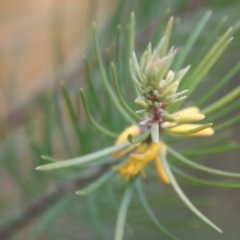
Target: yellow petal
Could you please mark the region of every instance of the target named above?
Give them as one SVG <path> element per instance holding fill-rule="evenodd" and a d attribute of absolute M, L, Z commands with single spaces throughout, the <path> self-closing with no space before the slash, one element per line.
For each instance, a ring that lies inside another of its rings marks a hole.
<path fill-rule="evenodd" d="M 164 183 L 169 184 L 170 181 L 165 170 L 161 160 L 159 156 L 157 156 L 155 160 L 155 164 L 157 172 L 157 173 L 159 177 Z"/>
<path fill-rule="evenodd" d="M 146 164 L 145 162 L 137 160 L 131 157 L 125 162 L 125 163 L 120 166 L 114 168 L 115 171 L 116 169 L 119 173 L 121 177 L 127 178 L 127 179 L 132 177 L 136 175 L 142 171 Z"/>
<path fill-rule="evenodd" d="M 177 117 L 178 117 L 177 122 L 180 123 L 185 123 L 196 122 L 204 119 L 205 117 L 205 115 L 199 113 L 189 114 L 184 113 L 180 113 Z"/>
<path fill-rule="evenodd" d="M 113 153 L 112 152 L 112 156 L 116 158 L 120 158 L 127 154 L 133 150 L 138 146 L 134 144 L 135 145 L 130 145 L 130 146 L 122 150 L 116 151 Z"/>
<path fill-rule="evenodd" d="M 149 145 L 145 143 L 141 144 L 136 150 L 136 153 L 143 153 L 147 151 L 149 147 Z"/>
<path fill-rule="evenodd" d="M 140 134 L 140 130 L 139 126 L 135 125 L 133 125 L 127 128 L 120 134 L 115 143 L 115 145 L 116 145 L 126 142 L 127 140 L 128 135 L 130 134 L 134 137 L 139 135 Z"/>
<path fill-rule="evenodd" d="M 189 108 L 185 108 L 180 110 L 174 113 L 177 114 L 195 114 L 200 113 L 200 112 L 199 108 L 195 107 L 187 107 Z"/>
<path fill-rule="evenodd" d="M 159 142 L 158 144 L 152 143 L 148 148 L 148 150 L 143 153 L 137 153 L 131 154 L 131 157 L 140 161 L 148 162 L 152 160 L 156 157 L 163 146 L 163 143 Z"/>
<path fill-rule="evenodd" d="M 161 125 L 161 127 L 165 128 L 174 126 L 177 124 L 175 123 L 167 122 L 163 122 Z"/>
<path fill-rule="evenodd" d="M 116 141 L 115 144 L 116 145 L 126 142 L 127 140 L 128 135 L 130 134 L 134 137 L 138 136 L 140 133 L 141 132 L 139 126 L 135 125 L 132 125 L 124 130 L 119 136 Z M 137 146 L 131 145 L 133 146 L 131 146 L 124 150 L 115 151 L 112 155 L 113 156 L 117 158 L 119 158 L 132 150 Z"/>
<path fill-rule="evenodd" d="M 177 126 L 170 129 L 169 130 L 170 133 L 175 134 L 180 134 L 187 131 L 192 130 L 199 127 L 203 126 L 205 125 L 195 124 L 183 124 L 178 126 Z M 200 136 L 204 137 L 211 136 L 214 134 L 214 130 L 210 127 L 206 127 L 205 129 L 200 130 L 197 132 L 186 135 L 189 136 Z"/>
<path fill-rule="evenodd" d="M 178 116 L 179 120 L 179 122 L 193 122 L 203 120 L 205 116 L 202 114 L 200 114 L 200 112 L 199 108 L 195 107 L 189 107 L 180 110 L 174 113 L 174 116 Z M 162 125 L 162 127 L 166 128 L 167 127 L 171 127 L 177 124 L 169 122 L 163 122 Z"/>
<path fill-rule="evenodd" d="M 190 136 L 203 137 L 212 136 L 214 134 L 214 130 L 211 128 L 207 128 L 203 130 L 196 133 L 190 135 Z"/>

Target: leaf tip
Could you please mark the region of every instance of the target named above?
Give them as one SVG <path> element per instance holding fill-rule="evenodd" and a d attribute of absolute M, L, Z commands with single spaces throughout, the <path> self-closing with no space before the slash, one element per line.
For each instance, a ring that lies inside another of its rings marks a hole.
<path fill-rule="evenodd" d="M 77 195 L 84 196 L 85 194 L 80 190 L 81 191 L 76 191 L 75 194 Z"/>
<path fill-rule="evenodd" d="M 212 13 L 212 10 L 211 10 L 207 11 L 208 18 L 209 17 L 210 17 Z"/>
<path fill-rule="evenodd" d="M 42 166 L 39 166 L 35 168 L 35 170 L 40 171 L 42 170 L 41 167 Z"/>

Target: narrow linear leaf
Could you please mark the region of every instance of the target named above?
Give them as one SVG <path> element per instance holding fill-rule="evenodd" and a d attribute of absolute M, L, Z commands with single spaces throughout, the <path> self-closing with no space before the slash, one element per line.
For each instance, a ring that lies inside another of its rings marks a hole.
<path fill-rule="evenodd" d="M 173 64 L 173 68 L 175 71 L 180 69 L 184 63 L 188 55 L 196 41 L 203 30 L 210 17 L 212 12 L 210 11 L 208 11 L 203 17 L 200 21 L 198 25 L 196 26 L 194 30 L 189 37 L 184 46 L 179 52 Z"/>
<path fill-rule="evenodd" d="M 189 157 L 190 156 L 202 156 L 214 154 L 219 154 L 225 152 L 231 151 L 238 150 L 240 149 L 240 144 L 227 144 L 229 145 L 223 144 L 225 145 L 218 145 L 217 147 L 213 147 L 207 148 L 208 147 L 202 148 L 198 148 L 198 149 L 194 151 L 186 152 L 186 154 L 185 155 Z"/>
<path fill-rule="evenodd" d="M 212 88 L 211 88 L 205 93 L 203 95 L 197 103 L 196 105 L 199 106 L 203 105 L 204 103 L 212 97 L 214 96 L 214 94 L 218 92 L 225 84 L 229 82 L 229 80 L 233 79 L 233 76 L 237 73 L 239 72 L 240 68 L 240 62 L 239 62 L 219 81 L 215 84 L 214 84 Z"/>
<path fill-rule="evenodd" d="M 237 109 L 240 105 L 240 101 L 236 101 L 232 102 L 232 103 L 227 106 L 229 107 L 221 108 L 221 111 L 215 112 L 214 115 L 210 115 L 208 118 L 209 121 L 214 122 L 215 122 L 225 116 L 229 113 Z"/>
<path fill-rule="evenodd" d="M 85 111 L 89 119 L 94 126 L 100 131 L 106 135 L 113 138 L 117 138 L 119 134 L 113 132 L 103 127 L 96 122 L 90 114 L 86 104 L 86 102 L 84 94 L 83 89 L 80 90 L 81 97 Z"/>
<path fill-rule="evenodd" d="M 137 191 L 140 201 L 143 206 L 149 217 L 152 221 L 163 234 L 165 234 L 168 238 L 173 240 L 177 240 L 178 239 L 174 236 L 166 229 L 162 225 L 158 220 L 154 214 L 148 203 L 143 191 L 140 181 L 136 181 L 136 187 Z"/>
<path fill-rule="evenodd" d="M 225 49 L 229 44 L 231 40 L 231 38 L 229 39 L 232 33 L 232 28 L 229 28 L 220 38 L 209 51 L 205 56 L 200 63 L 195 69 L 189 76 L 188 78 L 183 79 L 180 86 L 180 90 L 183 90 L 193 83 L 194 83 L 191 88 L 191 90 L 189 94 L 194 90 L 201 80 L 211 68 L 214 63 L 220 56 Z M 195 81 L 197 77 L 198 79 L 199 80 Z M 210 65 L 211 62 L 211 67 Z"/>
<path fill-rule="evenodd" d="M 235 123 L 240 121 L 240 114 L 232 118 L 227 121 L 223 122 L 223 123 L 218 125 L 214 127 L 214 130 L 218 131 L 230 126 Z"/>
<path fill-rule="evenodd" d="M 193 76 L 192 79 L 194 79 L 194 80 L 189 89 L 188 96 L 193 92 L 201 81 L 209 71 L 222 54 L 226 49 L 232 41 L 233 39 L 234 38 L 229 38 L 223 45 L 223 46 L 218 49 L 217 50 L 214 54 L 210 59 L 209 61 L 205 62 L 205 64 L 204 66 L 198 74 Z"/>
<path fill-rule="evenodd" d="M 103 110 L 102 112 L 102 107 L 99 101 L 95 90 L 94 87 L 93 81 L 90 68 L 89 65 L 88 59 L 87 59 L 85 55 L 83 59 L 84 61 L 85 70 L 86 72 L 87 82 L 89 89 L 91 98 L 96 106 L 100 114 L 102 114 Z"/>
<path fill-rule="evenodd" d="M 53 123 L 52 106 L 49 99 L 44 97 L 43 100 L 43 106 L 44 118 L 43 135 L 43 151 L 47 154 L 51 155 L 52 154 L 53 146 L 52 135 L 53 127 Z M 57 97 L 57 93 L 53 94 L 56 95 L 53 97 Z"/>
<path fill-rule="evenodd" d="M 114 83 L 116 90 L 119 101 L 124 109 L 135 119 L 139 121 L 140 121 L 143 119 L 133 111 L 127 104 L 123 98 L 120 92 L 120 91 L 117 79 L 115 68 L 113 62 L 111 65 L 112 74 L 114 81 Z"/>
<path fill-rule="evenodd" d="M 115 216 L 116 215 L 117 215 L 119 203 L 120 200 L 117 194 L 118 190 L 116 188 L 115 184 L 113 182 L 109 181 L 107 182 L 106 191 L 106 199 L 107 199 L 109 203 L 109 207 L 111 208 Z"/>
<path fill-rule="evenodd" d="M 119 25 L 117 26 L 116 37 L 116 55 L 117 71 L 119 79 L 123 79 L 122 68 L 123 70 L 123 64 L 121 50 L 121 26 Z"/>
<path fill-rule="evenodd" d="M 111 170 L 109 171 L 108 172 L 104 174 L 99 178 L 88 186 L 81 190 L 77 191 L 76 192 L 77 195 L 81 195 L 84 196 L 89 194 L 90 193 L 91 193 L 100 187 L 110 179 L 115 173 L 115 172 Z"/>
<path fill-rule="evenodd" d="M 97 239 L 102 240 L 107 240 L 108 238 L 104 228 L 104 224 L 103 217 L 100 211 L 98 211 L 102 209 L 99 209 L 98 198 L 95 194 L 90 194 L 92 195 L 88 196 L 88 202 L 87 200 L 88 206 L 88 208 L 91 220 L 91 224 L 93 224 L 96 230 L 97 238 Z"/>
<path fill-rule="evenodd" d="M 153 38 L 152 43 L 153 48 L 155 48 L 160 40 L 162 33 L 163 27 L 165 26 L 166 22 L 169 17 L 170 13 L 170 9 L 167 9 L 164 13 L 160 20 L 158 25 L 156 29 L 156 31 Z"/>
<path fill-rule="evenodd" d="M 165 56 L 168 50 L 169 43 L 172 30 L 174 18 L 172 17 L 171 17 L 168 22 L 164 33 L 164 37 L 165 37 L 163 45 L 161 49 L 160 56 L 161 57 Z"/>
<path fill-rule="evenodd" d="M 222 29 L 225 23 L 228 18 L 229 17 L 225 16 L 219 21 L 217 25 L 213 30 L 208 37 L 201 48 L 200 52 L 196 58 L 194 58 L 192 65 L 193 66 L 195 66 L 203 57 L 207 49 L 209 49 L 212 43 L 215 41 L 216 37 L 218 34 Z"/>
<path fill-rule="evenodd" d="M 170 147 L 168 145 L 168 153 L 169 153 L 175 157 L 175 158 L 184 163 L 187 165 L 202 171 L 217 175 L 229 177 L 234 177 L 238 178 L 240 177 L 240 173 L 234 173 L 218 170 L 207 167 L 194 162 L 188 159 L 177 152 Z"/>
<path fill-rule="evenodd" d="M 68 110 L 72 124 L 78 138 L 79 144 L 81 144 L 84 140 L 84 136 L 78 124 L 78 120 L 75 114 L 74 109 L 71 102 L 70 98 L 65 86 L 64 82 L 60 82 L 62 83 L 60 84 L 63 96 Z"/>
<path fill-rule="evenodd" d="M 129 54 L 129 58 L 131 57 L 133 50 L 134 52 L 135 46 L 135 38 L 134 40 L 135 32 L 135 16 L 133 12 L 131 14 L 129 29 L 129 35 L 128 44 Z"/>
<path fill-rule="evenodd" d="M 211 105 L 210 106 L 206 108 L 201 111 L 204 115 L 208 115 L 212 113 L 220 108 L 224 107 L 225 105 L 229 103 L 234 99 L 240 95 L 240 86 L 239 86 L 236 88 L 228 94 Z"/>
<path fill-rule="evenodd" d="M 126 189 L 122 200 L 121 205 L 118 212 L 116 227 L 115 237 L 114 240 L 122 240 L 124 235 L 124 230 L 127 214 L 130 203 L 132 196 L 132 194 L 133 186 L 132 181 Z"/>
<path fill-rule="evenodd" d="M 171 169 L 177 174 L 183 178 L 186 179 L 184 182 L 192 185 L 203 186 L 215 187 L 226 188 L 234 188 L 232 189 L 240 188 L 240 183 L 234 183 L 220 182 L 216 182 L 204 180 L 197 178 L 185 173 L 182 171 L 172 166 L 171 165 Z"/>
<path fill-rule="evenodd" d="M 119 103 L 114 93 L 112 88 L 109 83 L 103 63 L 102 58 L 100 54 L 100 49 L 97 36 L 96 26 L 94 24 L 93 26 L 93 37 L 95 49 L 95 51 L 97 58 L 98 63 L 100 70 L 102 80 L 107 91 L 114 104 L 116 108 L 122 115 L 127 121 L 133 124 L 136 123 L 128 114 L 122 107 Z"/>
<path fill-rule="evenodd" d="M 206 63 L 210 61 L 210 60 L 216 53 L 221 48 L 225 45 L 226 41 L 228 41 L 228 40 L 232 33 L 233 28 L 232 27 L 228 29 L 219 39 L 213 46 L 206 55 L 201 62 L 195 71 L 195 73 L 199 73 Z"/>
<path fill-rule="evenodd" d="M 50 170 L 68 167 L 81 164 L 88 162 L 90 162 L 105 156 L 114 152 L 115 151 L 122 149 L 129 146 L 130 144 L 129 142 L 125 142 L 125 143 L 114 146 L 109 147 L 84 156 L 66 160 L 55 162 L 57 163 L 52 163 L 40 166 L 35 169 L 38 170 L 43 171 L 47 170 Z M 42 159 L 48 159 L 50 158 L 46 156 L 42 156 Z"/>
<path fill-rule="evenodd" d="M 173 188 L 178 195 L 191 211 L 197 215 L 201 220 L 210 226 L 214 229 L 221 233 L 223 232 L 211 221 L 202 214 L 190 201 L 183 192 L 179 186 L 169 166 L 164 154 L 160 154 L 164 167 L 170 180 L 170 182 Z"/>
<path fill-rule="evenodd" d="M 64 125 L 63 118 L 63 114 L 61 106 L 60 107 L 59 97 L 57 93 L 55 93 L 54 97 L 56 113 L 56 122 L 59 128 L 62 140 L 67 153 L 70 158 L 72 156 L 72 152 L 69 141 L 68 142 L 68 137 L 65 124 Z M 39 156 L 41 155 L 40 153 Z"/>

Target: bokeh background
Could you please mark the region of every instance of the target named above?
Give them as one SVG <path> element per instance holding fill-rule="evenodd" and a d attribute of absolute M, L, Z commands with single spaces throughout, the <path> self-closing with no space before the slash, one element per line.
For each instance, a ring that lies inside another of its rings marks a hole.
<path fill-rule="evenodd" d="M 211 18 L 194 48 L 188 60 L 190 62 L 223 16 L 228 16 L 225 27 L 230 26 L 239 21 L 240 5 L 239 0 L 139 0 L 128 1 L 92 0 L 80 1 L 74 0 L 6 1 L 2 0 L 0 4 L 0 99 L 1 106 L 0 117 L 0 233 L 1 239 L 105 239 L 112 239 L 117 210 L 122 194 L 123 186 L 111 184 L 84 199 L 74 195 L 77 186 L 78 172 L 39 173 L 35 171 L 35 167 L 46 162 L 40 159 L 41 154 L 54 156 L 63 159 L 88 152 L 96 147 L 105 147 L 112 143 L 106 139 L 104 145 L 100 134 L 89 128 L 81 106 L 78 89 L 87 85 L 87 74 L 83 67 L 83 54 L 89 56 L 91 67 L 95 67 L 95 60 L 92 54 L 91 25 L 93 21 L 97 24 L 104 56 L 111 62 L 115 45 L 115 30 L 118 23 L 125 27 L 129 20 L 130 13 L 134 10 L 136 17 L 136 45 L 140 52 L 145 48 L 156 30 L 157 23 L 168 8 L 179 23 L 172 41 L 181 46 L 206 11 L 213 10 Z M 150 202 L 161 221 L 181 239 L 221 239 L 235 240 L 240 239 L 240 209 L 240 189 L 206 188 L 186 185 L 182 188 L 198 207 L 225 232 L 220 235 L 207 227 L 184 206 L 172 190 L 165 186 L 159 186 L 159 181 L 152 181 L 146 188 Z M 136 198 L 130 209 L 125 239 L 165 239 L 150 222 Z M 212 85 L 228 70 L 239 61 L 240 31 L 234 33 L 234 41 L 205 79 Z M 59 89 L 60 80 L 64 80 L 69 91 L 80 123 L 86 132 L 91 131 L 91 143 L 84 141 L 84 148 L 79 150 L 75 131 L 70 124 L 70 118 Z M 232 171 L 240 171 L 239 152 L 234 152 L 212 156 L 202 160 L 206 165 Z M 235 142 L 239 142 L 239 125 L 234 125 L 227 133 Z M 219 96 L 239 85 L 240 74 L 236 74 L 233 80 L 224 89 Z M 96 117 L 100 119 L 97 106 L 92 106 L 92 110 L 96 111 Z M 203 95 L 206 89 L 201 88 L 198 94 Z M 97 95 L 104 97 L 100 87 Z M 194 173 L 204 178 L 204 174 Z M 92 74 L 97 77 L 97 72 Z M 80 173 L 87 175 L 91 173 Z"/>

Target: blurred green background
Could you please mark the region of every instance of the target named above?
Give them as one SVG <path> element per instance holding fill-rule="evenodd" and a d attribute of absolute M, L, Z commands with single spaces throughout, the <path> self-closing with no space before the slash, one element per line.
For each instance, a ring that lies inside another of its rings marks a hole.
<path fill-rule="evenodd" d="M 239 21 L 240 5 L 239 0 L 134 0 L 130 1 L 91 0 L 81 1 L 73 0 L 15 1 L 0 1 L 0 61 L 1 65 L 0 78 L 1 89 L 0 100 L 1 104 L 0 121 L 0 214 L 0 239 L 54 239 L 59 240 L 72 239 L 112 239 L 117 211 L 120 203 L 124 185 L 117 179 L 87 197 L 79 197 L 74 194 L 76 188 L 83 186 L 75 179 L 88 177 L 92 171 L 78 169 L 46 173 L 35 171 L 35 167 L 46 162 L 39 157 L 43 154 L 52 156 L 62 159 L 76 156 L 111 145 L 113 141 L 102 136 L 88 122 L 82 108 L 78 90 L 83 86 L 88 92 L 88 73 L 84 68 L 82 58 L 87 53 L 93 79 L 99 79 L 95 58 L 92 53 L 91 23 L 96 21 L 105 62 L 110 63 L 115 57 L 116 39 L 116 27 L 120 22 L 123 32 L 123 47 L 128 18 L 133 10 L 136 16 L 136 48 L 140 54 L 154 35 L 159 21 L 168 8 L 177 21 L 172 40 L 179 47 L 183 45 L 187 38 L 206 11 L 213 10 L 212 16 L 196 44 L 188 59 L 189 63 L 203 46 L 211 33 L 224 16 L 228 16 L 224 29 Z M 209 239 L 235 240 L 240 239 L 240 209 L 240 190 L 183 185 L 183 189 L 196 206 L 223 230 L 223 234 L 216 233 L 198 219 L 185 207 L 172 190 L 155 179 L 146 186 L 147 196 L 156 214 L 166 227 L 182 239 L 196 240 Z M 166 239 L 149 221 L 138 200 L 134 198 L 127 222 L 125 239 Z M 212 86 L 223 75 L 239 61 L 240 35 L 239 29 L 234 35 L 234 40 L 230 46 L 205 79 Z M 210 156 L 200 160 L 209 166 L 240 173 L 239 152 L 235 152 Z M 112 110 L 110 121 L 106 115 L 108 109 L 91 103 L 92 97 L 88 97 L 90 108 L 96 118 L 118 132 L 127 125 L 116 119 Z M 59 87 L 60 80 L 64 80 L 72 101 L 81 131 L 80 138 L 73 126 Z M 239 142 L 240 126 L 234 125 L 225 134 L 231 136 L 232 141 Z M 218 96 L 222 95 L 239 84 L 239 72 Z M 107 99 L 100 83 L 96 81 L 94 86 L 104 103 Z M 122 72 L 123 83 L 127 84 L 130 79 L 128 72 Z M 196 94 L 203 95 L 208 84 L 206 84 Z M 208 177 L 203 174 L 192 171 L 196 176 L 203 178 Z M 123 70 L 127 63 L 123 62 Z"/>

